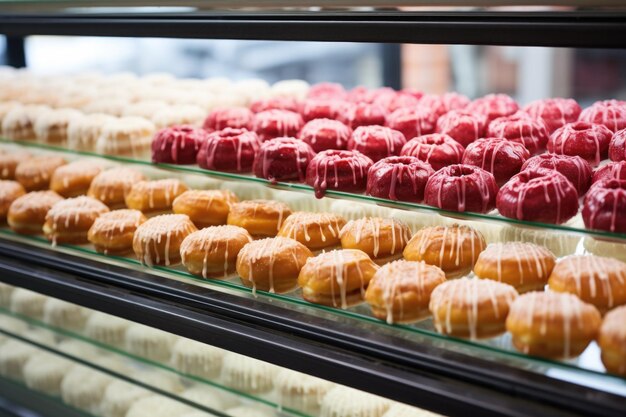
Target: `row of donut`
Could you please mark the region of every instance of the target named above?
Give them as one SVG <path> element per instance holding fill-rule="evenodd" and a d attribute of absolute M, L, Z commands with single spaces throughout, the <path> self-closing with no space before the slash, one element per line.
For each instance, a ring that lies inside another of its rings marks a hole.
<path fill-rule="evenodd" d="M 185 374 L 196 376 L 257 397 L 271 397 L 281 406 L 296 410 L 310 416 L 369 415 L 374 417 L 423 416 L 435 416 L 415 408 L 402 405 L 316 378 L 151 328 L 26 290 L 0 285 L 3 307 L 52 326 L 83 334 L 92 340 L 171 367 Z M 60 397 L 68 404 L 97 416 L 109 417 L 142 416 L 158 417 L 162 411 L 165 416 L 192 414 L 189 407 L 170 400 L 157 400 L 155 395 L 147 390 L 41 351 L 23 342 L 4 338 L 0 343 L 0 374 L 13 379 L 24 381 L 29 388 Z M 57 350 L 119 372 L 132 374 L 133 379 L 177 395 L 182 398 L 235 417 L 268 417 L 274 415 L 269 408 L 256 403 L 240 404 L 240 398 L 226 391 L 200 384 L 189 385 L 189 380 L 180 380 L 170 373 L 138 368 L 114 355 L 110 355 L 86 343 L 68 339 L 55 343 L 53 333 L 27 327 L 25 322 L 3 315 L 0 319 L 0 328 L 53 347 Z M 164 407 L 169 411 L 153 410 L 151 405 Z"/>

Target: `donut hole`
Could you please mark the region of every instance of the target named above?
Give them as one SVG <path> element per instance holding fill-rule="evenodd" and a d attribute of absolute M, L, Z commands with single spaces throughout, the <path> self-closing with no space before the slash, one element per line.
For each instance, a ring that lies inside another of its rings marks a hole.
<path fill-rule="evenodd" d="M 452 177 L 464 177 L 473 175 L 475 173 L 475 169 L 469 166 L 459 165 L 448 166 L 449 169 L 448 174 Z"/>
<path fill-rule="evenodd" d="M 575 131 L 586 131 L 592 128 L 592 124 L 591 124 L 587 122 L 576 122 L 571 124 L 570 123 L 570 128 Z"/>

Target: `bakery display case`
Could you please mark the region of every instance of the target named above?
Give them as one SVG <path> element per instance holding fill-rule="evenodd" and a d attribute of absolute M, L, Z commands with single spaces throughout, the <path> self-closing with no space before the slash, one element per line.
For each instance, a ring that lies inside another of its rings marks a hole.
<path fill-rule="evenodd" d="M 622 415 L 626 406 L 626 216 L 626 104 L 610 95 L 588 104 L 558 97 L 522 103 L 497 92 L 472 99 L 460 93 L 428 94 L 412 89 L 345 87 L 330 82 L 280 81 L 177 78 L 169 74 L 87 73 L 46 76 L 6 67 L 0 71 L 0 214 L 5 221 L 0 230 L 0 398 L 43 415 L 373 416 L 454 415 Z M 107 2 L 22 4 L 0 1 L 0 31 L 8 36 L 10 62 L 20 64 L 20 38 L 29 35 L 66 35 L 334 41 L 604 48 L 625 48 L 626 16 L 621 8 L 559 8 L 549 11 L 506 9 L 430 10 L 424 2 L 405 2 L 387 10 L 382 3 L 337 2 L 328 11 L 297 1 L 287 10 L 281 2 L 238 2 L 236 10 L 219 2 L 191 2 L 183 9 L 109 9 Z"/>

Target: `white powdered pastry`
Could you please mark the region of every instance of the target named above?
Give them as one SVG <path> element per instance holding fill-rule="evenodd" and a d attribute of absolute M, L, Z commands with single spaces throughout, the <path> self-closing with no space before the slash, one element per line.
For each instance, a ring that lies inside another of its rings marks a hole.
<path fill-rule="evenodd" d="M 282 369 L 277 375 L 275 384 L 277 389 L 279 404 L 285 407 L 297 410 L 312 415 L 318 414 L 321 406 L 322 400 L 328 391 L 335 386 L 333 383 L 322 379 L 311 376 L 287 369 Z"/>
<path fill-rule="evenodd" d="M 23 368 L 25 363 L 33 356 L 43 351 L 26 343 L 16 340 L 8 340 L 0 346 L 0 374 L 6 377 L 17 380 L 23 380 Z"/>
<path fill-rule="evenodd" d="M 72 119 L 81 117 L 82 113 L 73 109 L 65 108 L 63 109 L 54 109 L 44 112 L 43 112 L 36 117 L 33 127 L 35 133 L 38 141 L 57 146 L 65 146 L 67 143 L 67 128 L 69 123 Z"/>
<path fill-rule="evenodd" d="M 275 414 L 268 411 L 259 407 L 249 406 L 240 406 L 231 408 L 226 411 L 226 414 L 232 417 L 273 417 Z"/>
<path fill-rule="evenodd" d="M 11 305 L 10 304 L 11 296 L 16 287 L 13 286 L 8 284 L 2 283 L 0 283 L 0 307 L 7 308 Z"/>
<path fill-rule="evenodd" d="M 310 87 L 309 83 L 303 80 L 291 79 L 293 80 L 285 80 L 279 81 L 273 84 L 271 88 L 271 92 L 272 96 L 277 97 L 288 97 L 293 98 L 299 100 L 304 100 L 308 93 Z"/>
<path fill-rule="evenodd" d="M 214 378 L 218 376 L 220 372 L 225 351 L 221 349 L 193 340 L 184 338 L 180 338 L 175 343 L 172 350 L 172 365 L 181 372 L 205 378 Z"/>
<path fill-rule="evenodd" d="M 32 140 L 36 139 L 36 134 L 33 128 L 34 128 L 35 119 L 41 114 L 50 110 L 50 108 L 46 106 L 36 105 L 26 105 L 24 106 L 17 106 L 13 108 L 5 114 L 2 120 L 2 135 L 8 139 L 17 140 Z"/>
<path fill-rule="evenodd" d="M 246 105 L 248 105 L 253 101 L 269 97 L 271 94 L 271 89 L 269 85 L 265 80 L 259 79 L 244 79 L 236 82 L 233 86 L 233 92 L 237 95 L 244 97 L 246 101 Z"/>
<path fill-rule="evenodd" d="M 151 119 L 159 130 L 160 129 L 171 126 L 185 124 L 200 127 L 202 124 L 206 116 L 206 112 L 202 107 L 191 105 L 178 105 L 164 108 L 155 112 Z"/>
<path fill-rule="evenodd" d="M 166 397 L 154 395 L 142 398 L 133 403 L 124 417 L 173 417 L 192 412 L 194 411 L 194 409 L 182 403 L 170 399 Z"/>
<path fill-rule="evenodd" d="M 260 186 L 256 184 L 248 184 L 241 182 L 240 183 L 224 181 L 220 188 L 231 191 L 241 200 L 272 199 L 272 191 L 268 187 Z"/>
<path fill-rule="evenodd" d="M 125 156 L 136 158 L 142 158 L 149 157 L 152 139 L 156 128 L 150 120 L 138 117 L 122 117 L 111 122 L 108 122 L 103 125 L 101 133 L 96 142 L 96 152 L 102 154 L 108 155 Z"/>
<path fill-rule="evenodd" d="M 382 417 L 436 417 L 441 415 L 432 412 L 403 404 L 395 403 L 389 409 Z"/>
<path fill-rule="evenodd" d="M 73 339 L 68 339 L 60 342 L 57 347 L 57 350 L 70 356 L 86 360 L 92 360 L 102 355 L 101 351 L 88 343 Z"/>
<path fill-rule="evenodd" d="M 22 321 L 9 316 L 0 315 L 0 329 L 1 329 L 14 334 L 21 335 L 27 331 L 28 327 L 26 323 Z M 5 336 L 4 334 L 0 334 L 0 344 L 4 343 L 5 341 L 12 340 L 9 336 Z"/>
<path fill-rule="evenodd" d="M 41 353 L 33 356 L 26 362 L 23 368 L 23 375 L 27 386 L 32 389 L 51 395 L 60 395 L 61 381 L 65 375 L 75 364 L 67 359 L 48 353 Z"/>
<path fill-rule="evenodd" d="M 391 401 L 374 395 L 343 386 L 337 386 L 329 391 L 324 398 L 322 402 L 320 417 L 382 417 L 391 405 Z"/>
<path fill-rule="evenodd" d="M 96 144 L 97 140 L 100 135 L 105 124 L 116 121 L 116 117 L 102 113 L 94 113 L 71 119 L 67 127 L 67 148 L 73 150 L 95 152 Z"/>
<path fill-rule="evenodd" d="M 113 382 L 113 378 L 106 374 L 85 366 L 75 365 L 64 377 L 61 384 L 61 397 L 65 403 L 74 407 L 85 411 L 92 414 L 97 414 L 104 392 L 109 384 Z"/>
<path fill-rule="evenodd" d="M 127 349 L 132 353 L 145 358 L 161 362 L 169 360 L 171 355 L 173 345 L 176 342 L 177 336 L 163 331 L 139 324 L 133 324 L 128 329 L 125 336 Z"/>
<path fill-rule="evenodd" d="M 278 368 L 275 366 L 265 362 L 234 353 L 228 352 L 224 357 L 222 372 L 222 379 L 224 384 L 237 390 L 249 393 L 261 393 L 269 391 L 273 388 L 274 381 Z"/>
<path fill-rule="evenodd" d="M 126 331 L 132 323 L 129 321 L 107 314 L 99 312 L 94 312 L 87 320 L 85 331 L 86 336 L 92 339 L 107 345 L 119 347 L 124 345 Z"/>
<path fill-rule="evenodd" d="M 52 326 L 64 328 L 73 331 L 79 331 L 83 329 L 91 311 L 78 305 L 61 300 L 52 298 L 50 298 L 45 302 L 44 307 L 43 318 L 44 322 Z"/>
<path fill-rule="evenodd" d="M 226 93 L 232 90 L 232 83 L 230 79 L 225 77 L 211 77 L 203 80 L 204 85 L 210 92 L 215 93 Z"/>
<path fill-rule="evenodd" d="M 44 305 L 48 297 L 38 293 L 22 288 L 18 288 L 13 291 L 11 298 L 10 309 L 15 313 L 27 316 L 38 320 L 42 318 L 43 314 Z"/>
<path fill-rule="evenodd" d="M 195 385 L 182 392 L 181 397 L 183 398 L 215 411 L 222 411 L 225 407 L 219 395 L 215 390 L 209 387 L 201 385 Z"/>

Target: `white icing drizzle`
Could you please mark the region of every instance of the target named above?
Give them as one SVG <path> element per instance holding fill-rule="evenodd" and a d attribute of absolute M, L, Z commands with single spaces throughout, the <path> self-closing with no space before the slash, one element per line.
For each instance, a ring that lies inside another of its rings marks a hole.
<path fill-rule="evenodd" d="M 121 234 L 134 233 L 140 224 L 144 222 L 145 218 L 141 212 L 137 210 L 127 209 L 121 209 L 102 214 L 97 218 L 95 220 L 89 232 L 92 235 L 103 236 L 105 241 L 111 241 L 115 235 Z M 108 248 L 104 247 L 103 254 L 108 255 Z"/>
<path fill-rule="evenodd" d="M 109 211 L 108 207 L 96 199 L 84 196 L 74 198 L 70 198 L 65 200 L 59 201 L 53 205 L 46 215 L 46 223 L 49 223 L 51 227 L 51 232 L 48 237 L 51 238 L 52 244 L 55 247 L 59 233 L 58 229 L 62 227 L 66 232 L 69 231 L 71 225 L 78 226 L 79 222 L 87 220 L 87 227 L 82 230 L 76 230 L 86 233 L 98 216 Z"/>
<path fill-rule="evenodd" d="M 411 233 L 408 227 L 400 221 L 390 218 L 365 217 L 357 220 L 350 220 L 340 231 L 340 239 L 350 233 L 356 243 L 362 242 L 366 244 L 371 240 L 373 244 L 372 252 L 373 258 L 384 257 L 390 255 L 394 255 L 402 251 L 411 237 Z M 381 239 L 386 240 L 391 239 L 391 246 L 388 251 L 381 252 Z"/>
<path fill-rule="evenodd" d="M 172 238 L 182 241 L 188 235 L 197 230 L 187 215 L 174 214 L 158 215 L 148 220 L 137 228 L 134 236 L 133 247 L 135 252 L 142 264 L 150 266 L 163 263 L 167 266 L 171 265 L 170 258 L 170 251 Z M 165 244 L 162 250 L 159 246 L 165 239 Z M 177 256 L 178 258 L 178 248 L 176 248 Z"/>
<path fill-rule="evenodd" d="M 496 265 L 496 272 L 495 276 L 489 276 L 485 278 L 495 279 L 500 282 L 505 281 L 502 266 L 503 262 L 514 262 L 517 266 L 518 273 L 520 278 L 520 285 L 524 285 L 525 281 L 525 266 L 531 276 L 543 277 L 546 281 L 551 271 L 551 267 L 554 262 L 554 256 L 549 250 L 544 247 L 529 243 L 519 242 L 490 243 L 485 250 L 479 254 L 477 265 L 483 261 L 495 261 Z"/>

